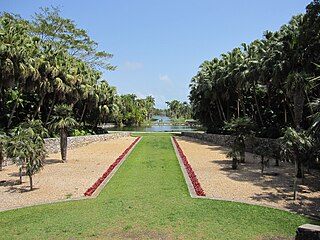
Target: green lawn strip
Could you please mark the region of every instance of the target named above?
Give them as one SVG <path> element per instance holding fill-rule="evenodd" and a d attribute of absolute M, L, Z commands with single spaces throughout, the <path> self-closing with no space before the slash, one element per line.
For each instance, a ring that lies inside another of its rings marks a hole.
<path fill-rule="evenodd" d="M 143 138 L 97 198 L 80 201 L 74 201 L 37 206 L 0 213 L 0 239 L 22 238 L 27 239 L 83 239 L 87 238 L 108 239 L 222 239 L 256 239 L 261 236 L 293 236 L 298 225 L 313 222 L 305 217 L 279 210 L 239 203 L 201 199 L 194 199 L 190 197 L 170 140 L 170 134 L 142 134 Z"/>

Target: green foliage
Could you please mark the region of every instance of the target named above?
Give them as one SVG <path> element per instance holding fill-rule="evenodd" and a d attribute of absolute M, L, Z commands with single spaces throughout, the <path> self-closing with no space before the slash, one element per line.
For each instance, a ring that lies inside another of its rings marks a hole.
<path fill-rule="evenodd" d="M 245 152 L 246 148 L 245 141 L 249 139 L 249 137 L 253 135 L 252 134 L 253 124 L 251 119 L 247 117 L 243 117 L 239 118 L 233 119 L 230 121 L 225 123 L 225 129 L 230 132 L 231 132 L 234 138 L 233 137 L 232 150 L 227 153 L 227 157 L 231 157 L 233 161 L 232 168 L 237 170 L 238 162 L 244 163 L 245 161 Z"/>
<path fill-rule="evenodd" d="M 55 130 L 68 129 L 75 127 L 77 124 L 76 120 L 72 117 L 72 107 L 68 105 L 64 104 L 60 104 L 62 105 L 56 105 L 54 109 L 54 111 L 55 115 L 52 118 L 50 123 L 51 129 Z"/>
<path fill-rule="evenodd" d="M 166 103 L 168 107 L 167 114 L 165 115 L 169 116 L 174 119 L 178 119 L 182 118 L 187 119 L 191 119 L 192 115 L 191 113 L 191 109 L 190 105 L 186 102 L 181 102 L 177 100 L 174 100 L 170 102 L 166 102 Z"/>
<path fill-rule="evenodd" d="M 33 190 L 32 176 L 41 170 L 43 166 L 43 161 L 46 155 L 46 152 L 43 139 L 42 137 L 47 135 L 47 130 L 44 128 L 39 120 L 32 120 L 27 122 L 23 122 L 17 127 L 12 131 L 11 135 L 8 139 L 6 143 L 6 152 L 8 157 L 13 159 L 19 167 L 20 177 L 20 184 L 22 181 L 22 170 L 25 169 L 25 173 L 29 176 L 30 184 L 30 190 Z"/>
<path fill-rule="evenodd" d="M 316 84 L 320 72 L 316 65 L 320 63 L 319 45 L 320 21 L 319 15 L 320 11 L 320 1 L 313 1 L 306 8 L 306 14 L 292 17 L 289 23 L 284 25 L 276 32 L 265 31 L 263 39 L 254 41 L 249 44 L 244 43 L 231 51 L 221 55 L 221 58 L 215 58 L 210 61 L 206 60 L 200 65 L 198 73 L 192 78 L 190 86 L 190 100 L 193 113 L 210 132 L 222 133 L 225 122 L 231 119 L 245 116 L 249 116 L 257 127 L 257 136 L 279 138 L 283 129 L 293 126 L 297 129 L 307 129 L 310 125 L 310 121 L 306 118 L 313 113 L 308 105 L 308 101 L 319 97 L 319 84 Z"/>
<path fill-rule="evenodd" d="M 291 162 L 301 162 L 305 163 L 308 159 L 308 153 L 312 145 L 312 139 L 311 137 L 307 135 L 307 133 L 303 131 L 299 132 L 292 128 L 287 128 L 283 137 L 281 139 L 280 137 L 281 143 L 281 150 L 280 152 L 282 159 Z"/>

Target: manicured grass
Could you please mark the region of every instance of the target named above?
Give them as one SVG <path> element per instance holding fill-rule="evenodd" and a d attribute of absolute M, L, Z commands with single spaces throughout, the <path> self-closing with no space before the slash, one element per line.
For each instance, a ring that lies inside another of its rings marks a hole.
<path fill-rule="evenodd" d="M 294 236 L 297 226 L 311 221 L 301 216 L 274 209 L 243 204 L 202 199 L 192 199 L 189 194 L 185 183 L 168 134 L 143 134 L 144 137 L 105 188 L 97 199 L 93 199 L 45 205 L 4 212 L 0 213 L 0 239 L 22 238 L 27 239 L 83 239 L 87 238 L 100 239 L 256 239 L 262 236 Z"/>

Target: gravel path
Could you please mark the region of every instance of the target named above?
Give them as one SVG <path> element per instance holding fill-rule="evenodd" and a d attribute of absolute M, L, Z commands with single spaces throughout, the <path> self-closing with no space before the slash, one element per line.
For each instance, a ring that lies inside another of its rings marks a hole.
<path fill-rule="evenodd" d="M 33 179 L 34 187 L 34 191 L 29 191 L 29 179 L 27 176 L 23 177 L 23 185 L 17 185 L 18 175 L 18 169 L 16 165 L 6 166 L 0 173 L 0 196 L 1 202 L 0 207 L 0 211 L 8 209 L 59 200 L 83 197 L 84 192 L 102 175 L 115 160 L 135 139 L 134 137 L 126 137 L 117 139 L 94 143 L 68 151 L 68 160 L 64 164 L 60 160 L 60 154 L 51 154 L 46 158 L 44 169 L 35 175 Z"/>
<path fill-rule="evenodd" d="M 320 217 L 320 185 L 319 172 L 306 175 L 305 185 L 299 184 L 298 200 L 294 201 L 292 195 L 292 189 L 294 168 L 292 164 L 288 163 L 281 163 L 279 168 L 274 166 L 274 161 L 271 161 L 269 167 L 265 169 L 265 175 L 261 174 L 260 158 L 255 158 L 253 154 L 246 153 L 246 163 L 241 165 L 238 170 L 232 170 L 231 165 L 231 160 L 224 156 L 229 149 L 190 138 L 182 137 L 177 138 L 178 142 L 194 171 L 207 197 L 227 199 L 261 204 L 279 208 L 283 208 L 297 212 Z"/>

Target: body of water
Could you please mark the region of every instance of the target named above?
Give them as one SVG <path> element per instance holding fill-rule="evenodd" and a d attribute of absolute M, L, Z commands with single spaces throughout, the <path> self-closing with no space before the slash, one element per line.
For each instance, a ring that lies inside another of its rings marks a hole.
<path fill-rule="evenodd" d="M 148 125 L 144 126 L 133 126 L 127 127 L 129 126 L 119 127 L 115 127 L 107 128 L 108 131 L 124 131 L 143 132 L 172 132 L 191 131 L 195 131 L 202 130 L 202 129 L 195 127 L 188 126 L 182 125 Z"/>
<path fill-rule="evenodd" d="M 143 132 L 171 132 L 192 131 L 198 131 L 203 130 L 202 128 L 193 126 L 181 125 L 171 125 L 171 121 L 169 117 L 163 116 L 154 116 L 151 118 L 156 120 L 155 122 L 149 125 L 135 126 L 112 127 L 108 127 L 107 130 L 110 131 L 124 131 Z"/>

